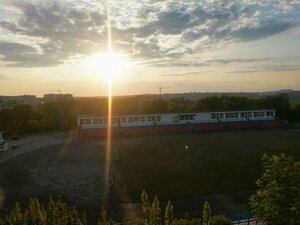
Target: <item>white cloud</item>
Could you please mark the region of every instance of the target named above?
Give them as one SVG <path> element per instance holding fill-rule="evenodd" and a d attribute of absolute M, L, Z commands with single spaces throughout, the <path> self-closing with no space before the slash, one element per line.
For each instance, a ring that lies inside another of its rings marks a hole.
<path fill-rule="evenodd" d="M 300 18 L 294 15 L 290 20 L 282 19 L 280 14 L 276 14 L 280 8 L 284 14 L 297 10 L 299 5 L 298 1 L 290 0 L 280 1 L 279 5 L 266 0 L 255 3 L 249 0 L 233 1 L 182 1 L 168 0 L 164 1 L 144 0 L 133 0 L 129 1 L 121 0 L 119 1 L 112 1 L 111 6 L 113 33 L 115 47 L 140 60 L 155 59 L 170 59 L 174 65 L 177 61 L 183 65 L 188 63 L 181 63 L 187 55 L 201 54 L 219 49 L 228 44 L 236 42 L 243 42 L 260 40 L 287 31 L 292 27 L 297 26 Z M 13 19 L 1 22 L 0 46 L 8 42 L 16 47 L 22 44 L 27 45 L 31 43 L 36 52 L 22 52 L 22 56 L 16 53 L 12 54 L 9 49 L 0 48 L 0 52 L 11 65 L 18 66 L 54 66 L 72 58 L 91 54 L 105 49 L 106 41 L 106 1 L 87 0 L 75 1 L 45 1 L 41 2 L 31 1 L 17 1 L 6 2 L 5 7 L 17 9 L 21 12 L 18 20 Z M 15 37 L 15 41 L 8 41 L 11 36 Z M 269 14 L 272 9 L 274 14 Z M 46 58 L 51 59 L 46 62 Z"/>

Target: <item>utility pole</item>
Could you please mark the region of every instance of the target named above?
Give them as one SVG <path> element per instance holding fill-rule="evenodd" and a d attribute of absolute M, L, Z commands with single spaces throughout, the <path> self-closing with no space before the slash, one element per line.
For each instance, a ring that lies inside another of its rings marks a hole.
<path fill-rule="evenodd" d="M 161 97 L 162 93 L 162 90 L 169 89 L 171 88 L 169 87 L 164 87 L 160 85 L 159 86 L 159 93 Z"/>

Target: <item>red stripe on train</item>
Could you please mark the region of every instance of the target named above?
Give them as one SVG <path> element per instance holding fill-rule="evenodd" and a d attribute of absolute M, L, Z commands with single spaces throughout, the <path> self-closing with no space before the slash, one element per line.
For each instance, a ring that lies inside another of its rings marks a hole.
<path fill-rule="evenodd" d="M 253 124 L 230 124 L 229 123 L 228 128 L 235 129 L 244 129 L 255 128 L 255 125 Z"/>
<path fill-rule="evenodd" d="M 206 124 L 204 125 L 199 125 L 195 127 L 196 132 L 197 131 L 201 131 L 214 130 L 222 130 L 223 128 L 223 126 L 216 124 Z"/>
<path fill-rule="evenodd" d="M 141 129 L 135 130 L 131 129 L 133 130 L 123 130 L 123 134 L 126 135 L 142 135 L 151 134 L 155 134 L 158 132 L 154 129 L 150 129 L 142 130 Z"/>
<path fill-rule="evenodd" d="M 189 127 L 162 127 L 160 130 L 164 132 L 182 132 L 191 131 L 191 128 Z"/>

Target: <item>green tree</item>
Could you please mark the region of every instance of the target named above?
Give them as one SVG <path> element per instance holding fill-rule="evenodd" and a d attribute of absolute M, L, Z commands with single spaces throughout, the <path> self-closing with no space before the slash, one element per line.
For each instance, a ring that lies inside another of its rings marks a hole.
<path fill-rule="evenodd" d="M 10 214 L 0 219 L 0 224 L 3 225 L 86 225 L 87 221 L 85 215 L 86 214 L 80 215 L 77 210 L 73 207 L 68 206 L 67 204 L 62 202 L 60 198 L 56 200 L 50 197 L 49 201 L 47 206 L 40 203 L 36 198 L 30 199 L 28 206 L 23 211 L 19 203 L 16 203 L 14 208 Z"/>
<path fill-rule="evenodd" d="M 209 96 L 211 97 L 206 97 L 201 99 L 195 100 L 192 106 L 192 111 L 197 111 L 195 112 L 202 111 L 206 111 L 204 112 L 213 111 L 223 110 L 223 99 L 219 97 L 215 96 Z"/>
<path fill-rule="evenodd" d="M 283 119 L 289 119 L 290 109 L 290 105 L 289 98 L 285 95 L 281 94 L 279 95 L 271 96 L 267 96 L 263 97 L 258 100 L 257 101 L 257 108 L 275 109 L 276 111 L 276 115 Z"/>
<path fill-rule="evenodd" d="M 167 225 L 174 225 L 175 221 L 174 214 L 174 207 L 171 203 L 169 200 L 165 209 L 164 224 Z"/>
<path fill-rule="evenodd" d="M 149 198 L 145 190 L 144 189 L 141 195 L 142 204 L 141 206 L 142 210 L 143 218 L 145 224 L 150 224 L 150 217 L 151 207 L 150 203 Z"/>
<path fill-rule="evenodd" d="M 264 172 L 261 178 L 256 183 L 258 188 L 257 192 L 250 199 L 250 205 L 255 216 L 257 218 L 268 225 L 293 225 L 300 224 L 300 162 L 296 162 L 290 157 L 283 154 L 270 156 L 264 154 L 262 159 Z"/>
<path fill-rule="evenodd" d="M 144 189 L 141 196 L 142 202 L 142 206 L 143 220 L 145 225 L 160 225 L 162 224 L 161 211 L 160 204 L 158 199 L 155 195 L 152 203 L 150 203 L 149 198 L 145 190 Z"/>
<path fill-rule="evenodd" d="M 148 225 L 161 225 L 162 223 L 161 214 L 161 210 L 159 201 L 156 195 L 155 195 L 154 199 L 151 205 L 150 220 L 150 224 Z"/>
<path fill-rule="evenodd" d="M 214 225 L 232 225 L 232 221 L 227 217 L 224 215 L 215 215 L 211 217 L 211 223 L 209 224 Z"/>
<path fill-rule="evenodd" d="M 26 104 L 18 104 L 20 105 L 15 105 L 13 108 L 15 119 L 19 123 L 28 121 L 32 119 L 34 114 L 34 110 L 32 105 Z"/>
<path fill-rule="evenodd" d="M 290 118 L 292 122 L 300 122 L 300 103 L 296 104 L 291 107 L 291 118 Z"/>
<path fill-rule="evenodd" d="M 211 225 L 211 217 L 212 215 L 211 208 L 208 202 L 205 202 L 202 213 L 203 225 Z"/>
<path fill-rule="evenodd" d="M 106 210 L 103 208 L 101 211 L 99 220 L 98 221 L 98 225 L 112 225 L 116 223 L 113 221 L 111 217 L 110 218 Z"/>

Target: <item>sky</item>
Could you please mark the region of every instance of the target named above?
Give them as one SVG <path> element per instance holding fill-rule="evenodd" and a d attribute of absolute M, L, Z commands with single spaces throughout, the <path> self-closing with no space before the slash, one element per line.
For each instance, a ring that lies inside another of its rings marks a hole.
<path fill-rule="evenodd" d="M 300 90 L 300 0 L 294 0 L 183 0 L 22 0 L 0 0 L 0 95 L 12 95 L 33 94 L 41 97 L 46 93 L 70 93 L 76 96 L 94 96 L 107 95 L 107 84 L 110 79 L 108 66 L 118 72 L 113 79 L 113 95 L 122 95 L 158 93 L 160 85 L 163 93 L 196 92 L 248 92 L 287 89 Z M 108 24 L 111 24 L 111 35 L 112 51 L 116 59 L 106 63 L 105 59 L 108 47 Z M 107 1 L 110 7 L 107 11 Z"/>

